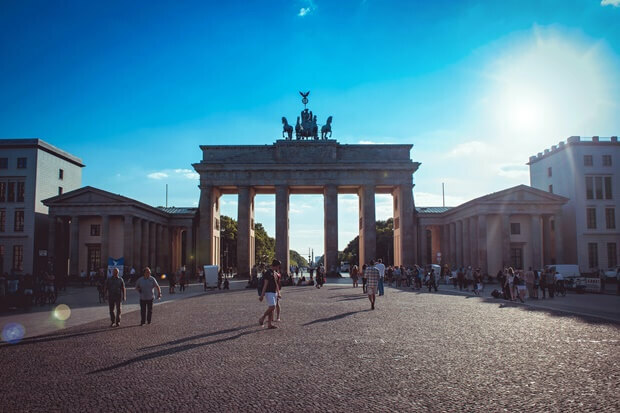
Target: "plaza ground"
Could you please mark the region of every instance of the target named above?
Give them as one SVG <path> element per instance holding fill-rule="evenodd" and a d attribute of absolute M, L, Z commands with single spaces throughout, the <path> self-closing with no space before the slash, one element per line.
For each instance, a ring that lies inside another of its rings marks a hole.
<path fill-rule="evenodd" d="M 344 281 L 328 284 L 321 290 L 311 287 L 286 287 L 283 292 L 282 322 L 276 331 L 259 327 L 258 318 L 265 308 L 255 292 L 235 283 L 231 291 L 201 293 L 198 287 L 184 298 L 154 306 L 153 324 L 139 327 L 139 313 L 127 305 L 121 328 L 108 328 L 107 307 L 95 305 L 99 318 L 40 336 L 26 338 L 18 344 L 0 346 L 4 374 L 1 411 L 153 411 L 267 411 L 558 411 L 619 411 L 620 403 L 616 388 L 619 381 L 620 300 L 617 296 L 577 295 L 521 305 L 453 291 L 451 286 L 441 286 L 440 293 L 417 292 L 387 287 L 386 296 L 378 298 L 376 311 L 370 311 L 367 297 Z M 23 314 L 3 315 L 3 324 L 11 316 L 17 321 Z"/>

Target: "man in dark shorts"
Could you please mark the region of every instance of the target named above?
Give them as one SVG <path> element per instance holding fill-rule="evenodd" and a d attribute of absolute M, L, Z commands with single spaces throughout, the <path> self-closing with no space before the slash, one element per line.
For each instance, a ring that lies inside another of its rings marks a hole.
<path fill-rule="evenodd" d="M 108 278 L 105 284 L 105 291 L 108 296 L 109 309 L 111 321 L 110 327 L 119 326 L 121 318 L 121 300 L 126 302 L 126 291 L 123 279 L 119 277 L 119 270 L 115 267 L 113 270 L 112 277 Z M 116 316 L 114 310 L 116 307 Z"/>
<path fill-rule="evenodd" d="M 267 300 L 268 308 L 259 320 L 259 324 L 263 326 L 266 317 L 268 324 L 268 328 L 273 329 L 278 328 L 273 323 L 273 313 L 278 303 L 278 298 L 280 298 L 280 292 L 278 284 L 276 280 L 276 275 L 279 271 L 281 264 L 280 260 L 274 259 L 271 266 L 271 269 L 266 270 L 263 274 L 263 288 L 259 300 L 262 301 L 265 296 Z"/>

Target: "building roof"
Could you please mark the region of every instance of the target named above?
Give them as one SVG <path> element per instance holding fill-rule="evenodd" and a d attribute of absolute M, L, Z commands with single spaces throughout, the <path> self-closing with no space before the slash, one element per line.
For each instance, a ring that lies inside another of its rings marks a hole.
<path fill-rule="evenodd" d="M 546 158 L 556 154 L 571 146 L 592 145 L 620 145 L 617 136 L 605 137 L 594 136 L 590 137 L 570 136 L 566 142 L 562 141 L 557 145 L 553 145 L 550 149 L 545 149 L 544 152 L 540 152 L 536 155 L 529 158 L 527 165 L 531 165 Z"/>
<path fill-rule="evenodd" d="M 0 148 L 38 148 L 76 165 L 80 167 L 85 167 L 81 159 L 62 150 L 38 138 L 24 138 L 20 139 L 0 139 Z"/>
<path fill-rule="evenodd" d="M 439 214 L 443 213 L 453 208 L 454 207 L 416 207 L 416 212 L 418 213 Z"/>
<path fill-rule="evenodd" d="M 198 208 L 182 207 L 166 207 L 158 206 L 157 208 L 167 213 L 172 215 L 183 214 L 195 214 Z"/>

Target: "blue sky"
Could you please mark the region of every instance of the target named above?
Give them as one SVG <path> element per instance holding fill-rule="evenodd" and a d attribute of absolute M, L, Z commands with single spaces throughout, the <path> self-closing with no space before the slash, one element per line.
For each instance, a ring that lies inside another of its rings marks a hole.
<path fill-rule="evenodd" d="M 158 205 L 165 203 L 165 183 L 170 185 L 169 205 L 190 206 L 198 204 L 197 177 L 190 164 L 200 160 L 200 144 L 270 144 L 281 136 L 280 116 L 293 119 L 302 108 L 298 90 L 311 90 L 309 106 L 322 122 L 333 114 L 333 137 L 342 143 L 413 143 L 412 158 L 423 164 L 414 177 L 416 205 L 428 206 L 441 204 L 441 182 L 446 182 L 447 204 L 454 205 L 487 193 L 529 181 L 526 164 L 528 157 L 572 135 L 619 135 L 620 123 L 620 0 L 392 1 L 352 1 L 290 0 L 286 1 L 174 2 L 3 1 L 0 13 L 0 138 L 39 137 L 84 159 L 83 183 Z M 291 247 L 303 253 L 310 247 L 322 254 L 322 204 L 321 197 L 295 196 L 291 204 Z M 356 234 L 357 202 L 353 196 L 340 196 L 340 248 Z M 257 199 L 257 219 L 273 234 L 273 197 L 261 196 Z M 377 196 L 378 218 L 387 218 L 391 213 L 387 196 Z M 224 213 L 236 217 L 235 196 L 223 197 Z"/>

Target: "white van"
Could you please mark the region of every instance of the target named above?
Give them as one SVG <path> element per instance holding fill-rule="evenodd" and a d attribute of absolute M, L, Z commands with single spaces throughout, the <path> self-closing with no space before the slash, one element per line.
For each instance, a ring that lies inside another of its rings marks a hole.
<path fill-rule="evenodd" d="M 573 278 L 577 278 L 582 277 L 579 270 L 579 266 L 575 264 L 561 264 L 559 265 L 549 265 L 545 266 L 545 270 L 549 270 L 554 271 L 562 275 L 564 279 Z"/>

